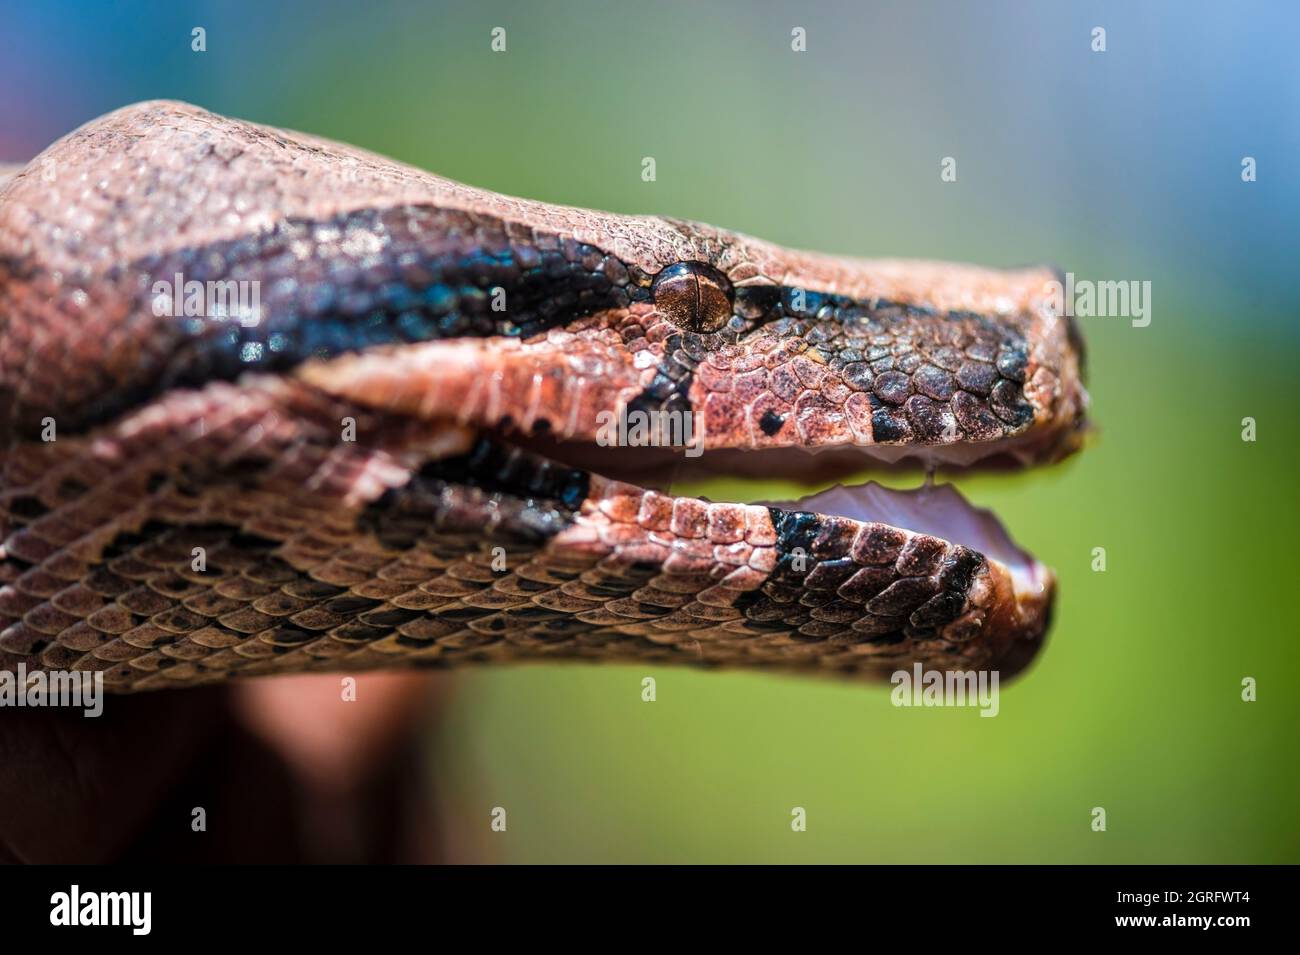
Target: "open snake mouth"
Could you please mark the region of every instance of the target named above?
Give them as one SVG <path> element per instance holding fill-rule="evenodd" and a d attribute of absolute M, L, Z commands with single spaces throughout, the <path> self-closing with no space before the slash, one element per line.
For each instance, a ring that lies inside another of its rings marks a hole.
<path fill-rule="evenodd" d="M 981 470 L 1018 467 L 1024 460 L 1007 450 L 968 447 L 936 458 L 923 448 L 892 449 L 882 457 L 877 449 L 852 448 L 810 453 L 795 449 L 759 451 L 717 451 L 694 459 L 683 456 L 681 449 L 657 447 L 614 448 L 497 434 L 493 439 L 515 445 L 556 462 L 644 488 L 669 493 L 675 484 L 730 475 L 740 480 L 779 477 L 799 479 L 801 483 L 824 484 L 825 488 L 791 500 L 757 502 L 774 509 L 886 524 L 963 545 L 1001 563 L 1011 574 L 1019 593 L 1043 595 L 1052 584 L 1052 573 L 1016 543 L 996 513 L 972 505 L 953 484 L 927 482 L 916 489 L 899 489 L 868 480 L 855 484 L 843 484 L 839 478 L 862 470 L 864 462 L 873 462 L 886 471 L 895 464 L 915 462 L 927 467 L 956 462 Z"/>
<path fill-rule="evenodd" d="M 863 460 L 966 467 L 1050 463 L 1076 450 L 1085 421 L 1082 342 L 1051 293 L 1055 273 L 892 260 L 860 261 L 794 251 L 700 224 L 555 207 L 476 190 L 335 144 L 226 119 L 178 103 L 147 103 L 111 114 L 55 144 L 45 155 L 62 173 L 53 188 L 28 168 L 0 185 L 0 661 L 99 670 L 121 690 L 286 671 L 546 658 L 674 660 L 881 674 L 902 665 L 1019 670 L 1043 642 L 1055 578 L 950 488 L 837 487 L 789 505 L 739 504 L 676 496 L 668 489 L 678 467 L 826 480 Z M 642 423 L 680 436 L 659 449 L 634 436 Z M 231 213 L 213 220 L 199 200 L 217 193 Z M 190 568 L 197 547 L 220 572 Z M 60 183 L 96 183 L 70 199 Z"/>

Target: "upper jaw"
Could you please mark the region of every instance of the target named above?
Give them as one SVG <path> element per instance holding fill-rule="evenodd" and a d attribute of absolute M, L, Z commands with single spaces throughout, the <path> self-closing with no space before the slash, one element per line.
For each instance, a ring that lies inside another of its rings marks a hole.
<path fill-rule="evenodd" d="M 424 419 L 452 419 L 461 425 L 605 446 L 625 444 L 629 432 L 656 435 L 668 424 L 690 458 L 693 452 L 793 448 L 815 452 L 852 447 L 887 465 L 908 457 L 926 464 L 966 467 L 995 460 L 1023 465 L 1050 463 L 1078 450 L 1085 431 L 1088 396 L 1082 382 L 1082 359 L 1069 324 L 1050 315 L 997 320 L 984 316 L 942 316 L 904 311 L 892 317 L 802 321 L 794 318 L 756 328 L 740 340 L 720 342 L 677 330 L 649 305 L 592 316 L 525 341 L 507 337 L 444 340 L 382 347 L 303 364 L 293 374 L 317 389 L 374 408 Z"/>

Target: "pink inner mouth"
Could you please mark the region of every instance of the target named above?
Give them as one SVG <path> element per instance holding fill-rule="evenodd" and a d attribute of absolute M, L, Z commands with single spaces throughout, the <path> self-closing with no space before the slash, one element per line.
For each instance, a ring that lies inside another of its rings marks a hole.
<path fill-rule="evenodd" d="M 871 481 L 861 485 L 847 487 L 841 484 L 794 502 L 775 502 L 770 505 L 788 510 L 807 511 L 857 520 L 879 522 L 914 532 L 927 534 L 968 547 L 1004 564 L 1011 573 L 1017 592 L 1039 594 L 1045 585 L 1043 569 L 1026 551 L 1016 545 L 993 512 L 972 506 L 952 485 L 928 485 L 912 490 L 890 489 Z"/>

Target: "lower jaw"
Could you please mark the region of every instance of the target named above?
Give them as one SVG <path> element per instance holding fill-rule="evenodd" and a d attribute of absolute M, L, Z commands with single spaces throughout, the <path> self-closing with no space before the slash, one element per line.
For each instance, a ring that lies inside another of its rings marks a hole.
<path fill-rule="evenodd" d="M 912 534 L 937 538 L 951 545 L 961 545 L 984 556 L 996 570 L 1002 597 L 995 611 L 998 648 L 989 665 L 1008 677 L 1023 669 L 1042 647 L 1054 595 L 1054 575 L 1014 542 L 993 512 L 973 507 L 953 486 L 927 484 L 914 490 L 893 490 L 871 482 L 852 486 L 838 485 L 794 501 L 757 502 L 766 508 L 824 518 L 841 518 L 864 524 L 884 524 Z M 643 448 L 614 448 L 496 435 L 505 444 L 524 448 L 541 457 L 640 489 L 663 492 L 672 497 L 680 496 L 671 490 L 691 464 L 669 449 Z M 796 460 L 816 461 L 794 449 L 780 454 L 764 451 L 746 453 L 761 474 L 761 461 L 779 457 L 788 468 Z M 856 455 L 857 471 L 863 467 L 863 455 Z M 712 451 L 704 459 L 718 456 Z"/>
<path fill-rule="evenodd" d="M 909 464 L 965 468 L 977 463 L 981 471 L 1023 466 L 1023 455 L 1033 453 L 1031 445 L 1010 443 L 992 452 L 961 446 L 945 449 L 898 447 L 857 448 L 837 447 L 811 454 L 795 447 L 754 451 L 721 449 L 691 459 L 672 447 L 610 448 L 587 442 L 568 442 L 509 434 L 497 438 L 563 464 L 650 490 L 670 492 L 674 486 L 726 476 L 741 478 L 797 478 L 801 484 L 832 485 L 794 501 L 760 502 L 776 508 L 883 523 L 967 546 L 1007 566 L 1019 588 L 1037 592 L 1049 583 L 1050 572 L 1014 542 L 994 512 L 972 506 L 951 484 L 931 484 L 912 490 L 892 489 L 871 481 L 845 485 L 842 480 L 869 467 L 878 472 L 902 470 Z"/>

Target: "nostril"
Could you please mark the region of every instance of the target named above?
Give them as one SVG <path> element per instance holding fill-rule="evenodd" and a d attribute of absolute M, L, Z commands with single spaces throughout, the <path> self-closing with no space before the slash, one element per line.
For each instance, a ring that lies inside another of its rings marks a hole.
<path fill-rule="evenodd" d="M 707 264 L 696 262 L 682 262 L 665 268 L 656 277 L 652 286 L 655 307 L 673 323 L 686 330 L 704 333 L 719 331 L 732 316 L 732 285 L 725 275 Z"/>

